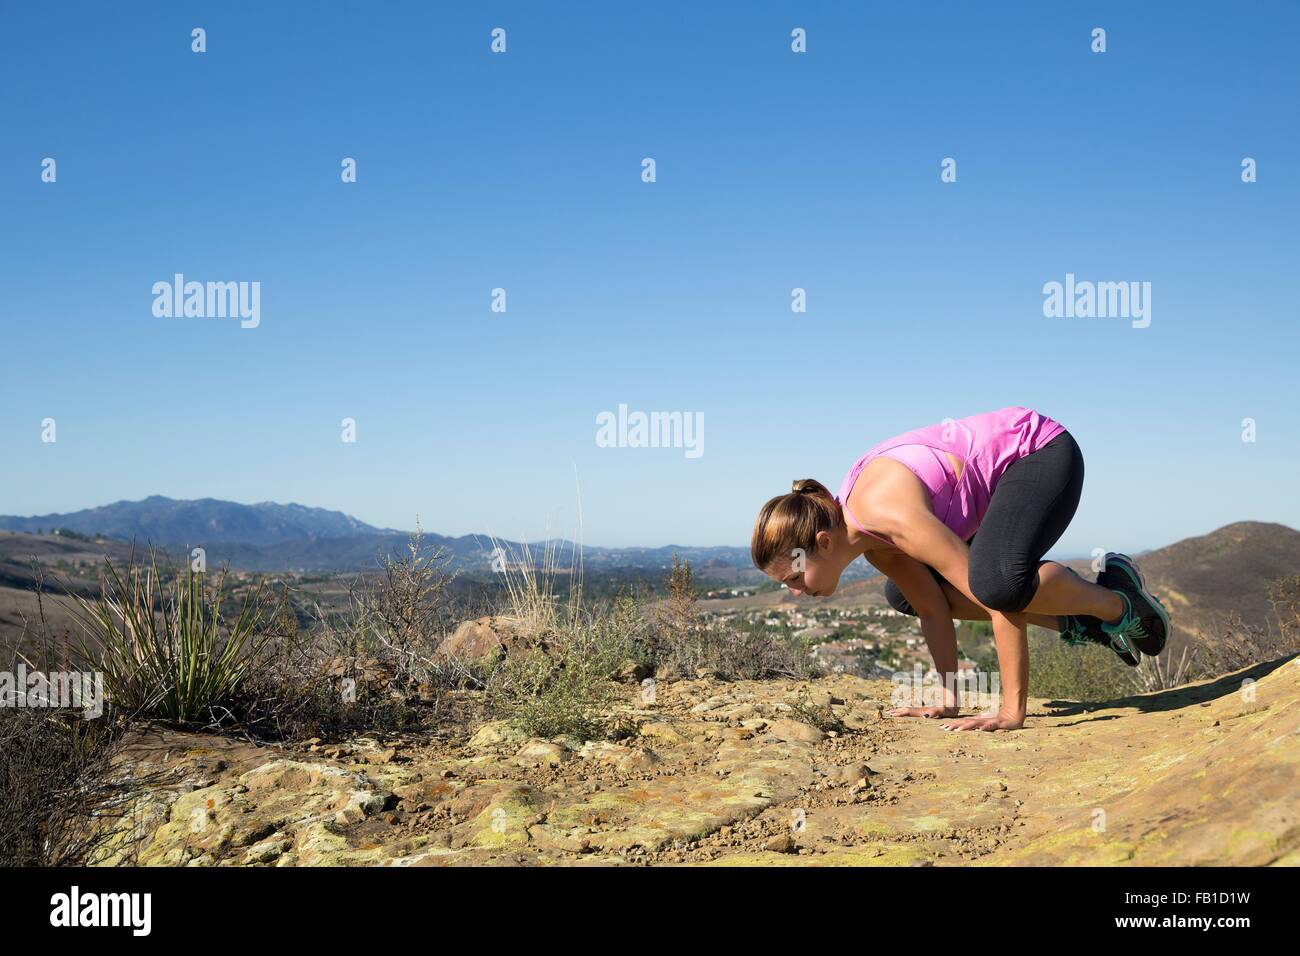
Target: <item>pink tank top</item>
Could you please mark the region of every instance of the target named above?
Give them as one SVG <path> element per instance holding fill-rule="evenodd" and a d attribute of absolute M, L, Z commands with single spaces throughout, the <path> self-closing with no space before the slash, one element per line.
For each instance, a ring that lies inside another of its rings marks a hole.
<path fill-rule="evenodd" d="M 845 477 L 836 498 L 857 530 L 888 541 L 886 537 L 863 528 L 846 504 L 860 472 L 868 462 L 881 455 L 900 461 L 915 473 L 930 492 L 934 514 L 961 539 L 968 540 L 980 526 L 999 478 L 1013 462 L 1039 449 L 1066 430 L 1061 424 L 1026 407 L 1014 406 L 909 431 L 874 446 L 856 462 Z M 965 464 L 958 479 L 945 452 L 949 452 Z"/>

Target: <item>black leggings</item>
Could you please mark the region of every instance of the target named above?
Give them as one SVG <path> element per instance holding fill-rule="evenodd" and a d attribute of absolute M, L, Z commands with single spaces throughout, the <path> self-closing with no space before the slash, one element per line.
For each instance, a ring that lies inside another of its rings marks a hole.
<path fill-rule="evenodd" d="M 1010 464 L 998 481 L 986 513 L 976 533 L 970 539 L 968 575 L 970 591 L 984 606 L 1007 613 L 1020 612 L 1031 601 L 1038 587 L 1037 573 L 1043 555 L 1060 537 L 1075 514 L 1081 495 L 1084 476 L 1083 455 L 1072 435 L 1064 431 L 1042 448 Z M 894 581 L 887 581 L 884 593 L 890 605 L 901 613 L 916 614 Z M 943 577 L 931 566 L 933 576 L 942 583 Z"/>

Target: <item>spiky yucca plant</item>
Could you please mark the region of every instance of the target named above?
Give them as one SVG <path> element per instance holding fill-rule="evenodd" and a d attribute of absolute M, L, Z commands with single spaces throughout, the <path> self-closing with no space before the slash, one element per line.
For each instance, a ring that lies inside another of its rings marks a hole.
<path fill-rule="evenodd" d="M 1180 686 L 1192 679 L 1196 663 L 1196 654 L 1189 643 L 1183 647 L 1181 656 L 1175 660 L 1171 652 L 1155 657 L 1146 656 L 1141 659 L 1140 665 L 1129 673 L 1130 681 L 1138 692 L 1151 692 L 1175 688 Z"/>
<path fill-rule="evenodd" d="M 228 621 L 220 608 L 226 591 L 224 569 L 211 587 L 204 572 L 189 567 L 165 581 L 153 552 L 147 561 L 137 562 L 133 553 L 122 573 L 106 558 L 106 574 L 99 598 L 75 597 L 84 631 L 78 649 L 87 667 L 102 672 L 111 703 L 132 713 L 185 722 L 200 720 L 229 698 L 239 687 L 271 633 L 263 624 L 267 606 L 261 584 L 245 596 L 236 617 Z"/>

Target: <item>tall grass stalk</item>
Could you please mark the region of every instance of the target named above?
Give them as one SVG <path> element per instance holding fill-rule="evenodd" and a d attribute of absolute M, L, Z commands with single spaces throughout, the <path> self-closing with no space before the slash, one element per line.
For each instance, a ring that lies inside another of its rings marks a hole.
<path fill-rule="evenodd" d="M 560 550 L 555 540 L 547 537 L 539 563 L 534 562 L 531 549 L 526 542 L 522 543 L 518 555 L 511 553 L 494 538 L 490 539 L 496 552 L 501 557 L 502 579 L 505 590 L 505 604 L 510 618 L 527 636 L 538 639 L 570 630 L 580 621 L 582 606 L 580 582 L 572 580 L 567 599 L 562 600 L 557 592 Z M 578 561 L 579 546 L 574 545 L 573 561 Z"/>
<path fill-rule="evenodd" d="M 1171 651 L 1156 657 L 1144 656 L 1138 667 L 1133 669 L 1128 675 L 1134 689 L 1141 693 L 1151 692 L 1176 688 L 1191 680 L 1197 663 L 1195 651 L 1190 644 L 1184 644 L 1181 656 L 1175 659 Z"/>

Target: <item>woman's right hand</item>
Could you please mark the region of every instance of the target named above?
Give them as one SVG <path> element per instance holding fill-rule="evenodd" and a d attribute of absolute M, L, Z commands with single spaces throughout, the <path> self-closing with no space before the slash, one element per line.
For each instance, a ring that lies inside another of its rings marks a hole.
<path fill-rule="evenodd" d="M 959 707 L 926 706 L 924 707 L 901 707 L 888 711 L 888 716 L 895 717 L 949 718 L 959 717 Z"/>

